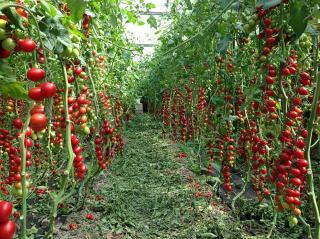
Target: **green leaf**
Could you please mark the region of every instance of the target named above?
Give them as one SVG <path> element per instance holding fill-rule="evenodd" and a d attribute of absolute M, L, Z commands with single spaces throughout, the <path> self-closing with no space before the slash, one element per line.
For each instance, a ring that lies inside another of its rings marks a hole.
<path fill-rule="evenodd" d="M 140 26 L 145 25 L 145 22 L 144 22 L 140 20 L 136 23 Z"/>
<path fill-rule="evenodd" d="M 152 9 L 156 7 L 156 5 L 152 3 L 148 3 L 147 2 L 146 7 L 148 10 Z"/>
<path fill-rule="evenodd" d="M 15 99 L 28 99 L 27 91 L 25 87 L 24 83 L 20 82 L 11 82 L 7 83 L 1 83 L 0 86 L 0 93 L 6 96 L 9 96 Z"/>
<path fill-rule="evenodd" d="M 188 10 L 192 10 L 192 5 L 190 0 L 185 0 L 185 2 L 188 8 Z"/>
<path fill-rule="evenodd" d="M 51 4 L 44 0 L 41 0 L 40 3 L 41 8 L 46 12 L 49 16 L 54 17 L 58 14 L 58 10 Z"/>
<path fill-rule="evenodd" d="M 112 26 L 115 27 L 118 25 L 117 17 L 113 15 L 111 15 L 109 21 Z"/>
<path fill-rule="evenodd" d="M 290 2 L 290 16 L 289 23 L 296 35 L 296 39 L 297 39 L 302 35 L 306 28 L 308 24 L 308 22 L 309 10 L 306 4 L 302 1 L 297 1 L 297 0 L 293 2 Z"/>
<path fill-rule="evenodd" d="M 156 18 L 154 16 L 150 16 L 147 20 L 148 24 L 153 28 L 157 29 L 157 27 L 158 27 Z"/>
<path fill-rule="evenodd" d="M 6 8 L 2 10 L 2 11 L 16 27 L 21 29 L 23 30 L 25 29 L 23 25 L 23 18 L 18 14 L 14 8 Z"/>
<path fill-rule="evenodd" d="M 85 14 L 85 10 L 86 8 L 87 2 L 83 0 L 67 0 L 68 8 L 70 9 L 71 13 L 71 17 L 74 22 L 79 22 L 83 17 L 84 12 Z"/>
<path fill-rule="evenodd" d="M 227 37 L 222 38 L 219 42 L 217 46 L 217 48 L 218 52 L 223 53 L 225 53 L 228 47 L 230 40 L 229 36 L 225 36 Z"/>

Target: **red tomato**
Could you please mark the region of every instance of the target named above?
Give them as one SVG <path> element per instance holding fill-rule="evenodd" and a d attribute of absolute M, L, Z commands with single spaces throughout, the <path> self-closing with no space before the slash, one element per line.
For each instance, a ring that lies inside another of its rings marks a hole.
<path fill-rule="evenodd" d="M 45 78 L 46 74 L 44 70 L 39 68 L 32 68 L 28 70 L 27 74 L 27 78 L 32 81 L 36 82 L 40 81 Z"/>
<path fill-rule="evenodd" d="M 49 98 L 54 96 L 56 92 L 56 85 L 54 83 L 50 82 L 46 82 L 39 85 L 41 88 L 42 96 L 45 98 Z"/>
<path fill-rule="evenodd" d="M 78 104 L 82 105 L 80 104 L 86 104 L 87 101 L 85 95 L 81 95 L 80 97 L 79 95 L 77 102 L 78 100 Z"/>
<path fill-rule="evenodd" d="M 25 52 L 33 52 L 36 48 L 36 43 L 31 39 L 23 39 L 18 41 L 19 49 L 23 50 Z"/>
<path fill-rule="evenodd" d="M 29 89 L 28 94 L 28 95 L 32 100 L 39 101 L 43 100 L 44 96 L 43 98 L 43 94 L 40 87 L 36 87 Z"/>
<path fill-rule="evenodd" d="M 16 230 L 16 226 L 14 222 L 12 221 L 6 221 L 8 222 L 1 223 L 0 226 L 0 239 L 12 239 L 14 235 Z"/>
<path fill-rule="evenodd" d="M 31 116 L 32 115 L 36 113 L 40 113 L 44 114 L 45 112 L 44 107 L 41 103 L 40 105 L 35 105 L 30 112 Z"/>
<path fill-rule="evenodd" d="M 0 46 L 0 59 L 8 58 L 11 54 L 11 52 L 4 49 Z"/>
<path fill-rule="evenodd" d="M 80 75 L 82 72 L 83 71 L 81 67 L 79 66 L 77 66 L 74 68 L 74 72 L 76 75 Z"/>
<path fill-rule="evenodd" d="M 21 119 L 19 118 L 17 118 L 12 121 L 12 125 L 17 129 L 22 129 L 23 125 L 23 123 Z"/>
<path fill-rule="evenodd" d="M 36 113 L 32 115 L 30 121 L 30 126 L 34 131 L 38 132 L 46 128 L 47 121 L 47 117 L 44 115 L 46 114 Z"/>
<path fill-rule="evenodd" d="M 0 223 L 2 223 L 6 222 L 10 220 L 10 216 L 12 212 L 12 204 L 9 202 L 4 201 L 0 201 Z M 1 234 L 2 234 L 0 229 L 0 237 L 1 239 Z"/>

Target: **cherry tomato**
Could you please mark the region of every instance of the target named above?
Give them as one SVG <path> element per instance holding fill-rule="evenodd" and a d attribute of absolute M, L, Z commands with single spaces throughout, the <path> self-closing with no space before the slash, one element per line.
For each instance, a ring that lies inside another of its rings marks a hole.
<path fill-rule="evenodd" d="M 2 223 L 6 222 L 10 220 L 10 216 L 12 212 L 12 204 L 9 202 L 4 201 L 0 201 L 0 223 Z M 1 237 L 1 229 L 0 231 L 0 239 Z"/>
<path fill-rule="evenodd" d="M 36 48 L 37 47 L 35 42 L 31 39 L 23 39 L 19 41 L 18 40 L 19 49 L 20 49 L 25 52 L 33 52 Z"/>
<path fill-rule="evenodd" d="M 16 230 L 16 226 L 14 222 L 15 221 L 6 221 L 8 222 L 1 223 L 0 226 L 0 239 L 12 239 L 14 235 Z"/>
<path fill-rule="evenodd" d="M 36 87 L 29 89 L 28 94 L 28 95 L 31 99 L 36 101 L 40 101 L 44 99 L 43 94 L 40 87 Z"/>
<path fill-rule="evenodd" d="M 36 82 L 40 81 L 45 78 L 46 74 L 44 70 L 39 68 L 32 68 L 28 70 L 27 74 L 27 78 L 32 81 Z"/>
<path fill-rule="evenodd" d="M 13 51 L 15 49 L 16 45 L 15 41 L 11 38 L 5 38 L 7 39 L 3 40 L 1 45 L 3 49 L 7 50 L 8 51 Z"/>
<path fill-rule="evenodd" d="M 30 121 L 30 127 L 36 132 L 38 132 L 46 128 L 47 121 L 47 117 L 44 115 L 46 114 L 36 113 L 32 115 Z"/>
<path fill-rule="evenodd" d="M 50 82 L 46 82 L 39 85 L 41 88 L 42 95 L 44 98 L 48 98 L 53 97 L 56 93 L 56 85 L 54 83 Z"/>

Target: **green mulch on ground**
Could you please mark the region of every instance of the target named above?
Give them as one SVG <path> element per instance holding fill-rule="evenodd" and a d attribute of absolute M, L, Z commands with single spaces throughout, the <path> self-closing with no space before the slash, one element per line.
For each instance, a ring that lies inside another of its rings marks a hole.
<path fill-rule="evenodd" d="M 244 224 L 234 218 L 228 207 L 219 203 L 218 199 L 206 197 L 196 198 L 194 194 L 199 190 L 210 191 L 210 186 L 195 189 L 192 185 L 199 179 L 187 168 L 190 163 L 189 158 L 184 159 L 178 158 L 179 148 L 169 139 L 161 139 L 161 124 L 151 116 L 146 114 L 135 118 L 129 125 L 124 133 L 126 145 L 126 149 L 123 155 L 114 160 L 107 173 L 102 175 L 94 185 L 94 191 L 90 196 L 85 210 L 69 215 L 64 223 L 59 224 L 58 238 L 102 238 L 113 239 L 124 238 L 131 239 L 175 238 L 179 239 L 226 238 L 265 238 L 265 236 L 250 236 L 248 228 L 251 224 Z M 86 213 L 92 213 L 96 218 L 92 221 L 85 219 Z M 67 226 L 71 223 L 77 224 L 77 229 L 70 231 Z"/>

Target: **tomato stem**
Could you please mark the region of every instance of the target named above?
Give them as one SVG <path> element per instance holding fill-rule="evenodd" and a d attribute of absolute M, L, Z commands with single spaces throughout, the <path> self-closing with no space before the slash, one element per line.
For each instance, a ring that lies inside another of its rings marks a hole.
<path fill-rule="evenodd" d="M 317 108 L 319 100 L 320 92 L 320 79 L 318 76 L 318 67 L 319 67 L 317 58 L 319 52 L 318 43 L 319 39 L 318 36 L 313 36 L 313 53 L 314 75 L 314 80 L 316 83 L 316 87 L 314 91 L 313 101 L 312 105 L 311 114 L 309 119 L 307 128 L 308 134 L 306 141 L 306 146 L 305 155 L 304 155 L 308 162 L 308 172 L 307 176 L 308 182 L 309 196 L 313 206 L 313 210 L 315 215 L 315 228 L 314 239 L 320 239 L 320 214 L 318 206 L 317 198 L 315 193 L 314 184 L 314 177 L 312 168 L 311 151 L 312 141 L 312 137 L 314 129 L 314 125 L 317 115 Z"/>

